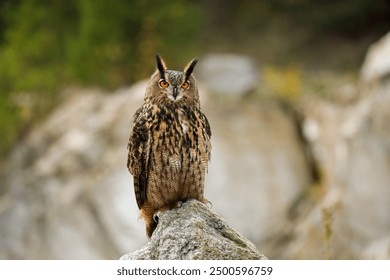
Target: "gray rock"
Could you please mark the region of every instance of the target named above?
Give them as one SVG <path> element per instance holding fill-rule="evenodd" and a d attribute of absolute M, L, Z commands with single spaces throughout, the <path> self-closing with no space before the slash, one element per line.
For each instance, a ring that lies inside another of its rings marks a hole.
<path fill-rule="evenodd" d="M 167 260 L 203 260 L 207 259 L 224 260 L 268 259 L 262 253 L 258 251 L 252 243 L 230 227 L 227 223 L 208 207 L 196 200 L 189 200 L 180 207 L 166 212 L 160 213 L 158 226 L 147 244 L 140 249 L 132 253 L 127 254 L 121 257 L 122 260 L 142 260 L 149 259 L 154 260 L 158 259 Z"/>
<path fill-rule="evenodd" d="M 310 210 L 301 213 L 292 232 L 293 238 L 285 249 L 282 258 L 310 258 L 317 259 L 326 257 L 324 244 L 329 244 L 330 257 L 343 259 L 350 258 L 356 259 L 367 258 L 388 258 L 390 223 L 390 116 L 390 85 L 389 81 L 390 65 L 389 57 L 390 33 L 372 46 L 367 55 L 362 72 L 362 78 L 359 99 L 347 105 L 319 98 L 314 95 L 305 97 L 301 103 L 304 118 L 303 125 L 303 131 L 322 176 L 320 184 L 321 195 L 318 195 L 316 203 Z M 332 217 L 330 221 L 331 233 L 327 238 L 325 233 L 324 209 L 330 212 Z M 318 244 L 322 244 L 320 251 Z"/>
<path fill-rule="evenodd" d="M 365 259 L 370 259 L 385 260 L 383 259 L 389 260 L 390 258 L 390 237 L 389 235 L 381 239 L 376 240 L 373 242 L 369 244 L 367 244 L 366 249 L 363 251 L 362 256 Z"/>
<path fill-rule="evenodd" d="M 291 214 L 291 209 L 307 186 L 311 184 L 310 173 L 298 131 L 290 115 L 283 111 L 281 107 L 272 102 L 258 101 L 245 102 L 228 100 L 215 103 L 207 103 L 205 109 L 212 128 L 212 154 L 208 173 L 206 177 L 205 192 L 206 198 L 212 202 L 214 208 L 231 226 L 250 240 L 257 246 L 262 249 L 269 258 L 277 258 L 275 249 L 269 247 L 274 239 L 284 233 L 290 224 Z"/>
<path fill-rule="evenodd" d="M 377 82 L 381 79 L 390 76 L 390 32 L 388 32 L 387 35 L 383 36 L 380 40 L 371 46 L 370 47 L 367 54 L 361 70 L 361 78 L 364 83 L 368 83 Z"/>
<path fill-rule="evenodd" d="M 118 91 L 111 96 L 95 90 L 85 90 L 71 89 L 64 93 L 69 97 L 49 118 L 31 132 L 11 153 L 1 176 L 0 209 L 0 258 L 13 259 L 116 259 L 125 252 L 123 248 L 136 248 L 146 239 L 142 231 L 142 225 L 137 219 L 137 207 L 133 202 L 132 179 L 126 168 L 126 141 L 130 119 L 129 111 L 134 111 L 142 102 L 145 83 L 139 83 L 128 89 Z"/>
<path fill-rule="evenodd" d="M 197 70 L 197 76 L 202 83 L 213 93 L 225 94 L 232 96 L 241 96 L 253 90 L 258 86 L 259 74 L 258 68 L 253 60 L 249 57 L 241 55 L 231 54 L 208 54 L 200 60 L 199 66 Z"/>

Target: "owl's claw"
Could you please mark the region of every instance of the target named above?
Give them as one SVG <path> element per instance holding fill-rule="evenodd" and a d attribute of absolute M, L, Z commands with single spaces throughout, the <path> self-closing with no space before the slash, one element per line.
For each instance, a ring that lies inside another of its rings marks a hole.
<path fill-rule="evenodd" d="M 207 200 L 206 203 L 206 205 L 210 208 L 212 208 L 213 204 L 212 205 L 211 201 Z"/>
<path fill-rule="evenodd" d="M 156 212 L 153 214 L 153 218 L 154 222 L 158 223 L 159 217 L 160 212 L 158 212 L 160 211 Z"/>
<path fill-rule="evenodd" d="M 183 202 L 182 201 L 178 201 L 176 205 L 177 208 L 180 208 L 183 204 Z"/>

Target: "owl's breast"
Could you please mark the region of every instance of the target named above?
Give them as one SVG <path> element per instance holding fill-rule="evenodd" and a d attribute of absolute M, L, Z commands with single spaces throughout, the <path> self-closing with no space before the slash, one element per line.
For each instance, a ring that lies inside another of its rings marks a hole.
<path fill-rule="evenodd" d="M 163 161 L 163 163 L 168 165 L 175 169 L 182 168 L 187 161 L 194 163 L 201 157 L 209 158 L 205 154 L 209 154 L 209 139 L 200 114 L 195 108 L 191 109 L 190 107 L 182 108 L 155 107 L 153 111 L 153 117 L 150 123 L 150 130 L 152 141 L 152 153 Z"/>
<path fill-rule="evenodd" d="M 209 156 L 209 140 L 203 122 L 195 109 L 191 110 L 169 110 L 165 107 L 160 110 L 155 110 L 151 116 L 148 129 L 150 142 L 150 156 L 148 166 L 147 196 L 156 206 L 172 204 L 172 202 L 189 198 L 203 199 L 204 178 L 207 171 L 207 164 Z"/>
<path fill-rule="evenodd" d="M 190 122 L 184 119 L 174 118 L 167 120 L 161 120 L 153 126 L 152 131 L 153 144 L 152 145 L 152 153 L 164 166 L 172 168 L 174 170 L 179 170 L 183 168 L 183 164 L 189 163 L 191 159 L 196 153 L 197 139 L 196 130 L 193 129 Z"/>

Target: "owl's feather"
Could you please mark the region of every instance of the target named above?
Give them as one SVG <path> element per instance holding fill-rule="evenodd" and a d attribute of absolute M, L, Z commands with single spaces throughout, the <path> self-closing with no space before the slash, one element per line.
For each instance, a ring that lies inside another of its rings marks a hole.
<path fill-rule="evenodd" d="M 198 61 L 197 58 L 194 58 L 193 60 L 188 63 L 184 69 L 185 79 L 186 81 L 188 78 L 192 73 Z"/>
<path fill-rule="evenodd" d="M 165 72 L 167 69 L 166 65 L 164 61 L 158 53 L 156 56 L 157 65 L 157 69 L 160 73 L 161 78 L 165 78 Z"/>
<path fill-rule="evenodd" d="M 130 172 L 134 177 L 134 187 L 137 204 L 140 209 L 144 203 L 146 199 L 146 185 L 147 181 L 148 167 L 150 148 L 150 138 L 148 134 L 147 121 L 143 113 L 143 109 L 141 106 L 136 112 L 133 118 L 128 146 L 128 160 L 127 165 Z"/>

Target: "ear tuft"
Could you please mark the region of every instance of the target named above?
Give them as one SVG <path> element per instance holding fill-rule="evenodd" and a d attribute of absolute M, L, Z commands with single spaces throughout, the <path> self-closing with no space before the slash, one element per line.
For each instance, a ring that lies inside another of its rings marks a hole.
<path fill-rule="evenodd" d="M 157 68 L 160 73 L 162 78 L 166 77 L 165 76 L 165 70 L 167 69 L 166 65 L 164 61 L 159 54 L 156 54 L 156 56 Z"/>
<path fill-rule="evenodd" d="M 195 58 L 189 62 L 184 69 L 184 71 L 186 79 L 187 80 L 190 75 L 191 75 L 194 70 L 196 63 L 197 65 L 198 60 L 199 59 Z"/>

